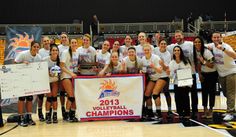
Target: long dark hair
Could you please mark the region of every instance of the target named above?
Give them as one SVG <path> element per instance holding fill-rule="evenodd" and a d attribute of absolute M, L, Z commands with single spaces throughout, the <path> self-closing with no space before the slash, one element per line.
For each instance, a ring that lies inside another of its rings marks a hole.
<path fill-rule="evenodd" d="M 33 45 L 37 43 L 37 45 L 38 43 L 40 47 L 40 42 L 36 41 L 32 41 L 31 43 L 30 50 L 31 51 Z"/>
<path fill-rule="evenodd" d="M 50 54 L 51 56 L 51 52 L 54 47 L 57 48 L 58 52 L 59 53 L 59 49 L 57 45 L 51 45 L 50 48 Z M 59 54 L 57 56 L 56 65 L 59 66 L 60 66 L 60 61 Z"/>
<path fill-rule="evenodd" d="M 177 48 L 181 49 L 180 50 L 180 60 L 183 61 L 183 62 L 186 66 L 188 63 L 191 64 L 188 58 L 184 56 L 184 55 L 183 51 L 181 47 L 177 45 L 177 47 L 176 45 L 173 49 L 173 54 L 174 52 L 174 50 Z M 173 55 L 173 59 L 176 60 L 176 57 L 174 53 Z"/>
<path fill-rule="evenodd" d="M 69 50 L 68 50 L 71 58 L 72 60 L 72 52 L 71 45 L 69 46 Z M 74 38 L 72 38 L 71 40 L 70 38 L 70 45 L 71 43 L 71 41 L 74 39 L 74 40 L 78 41 Z"/>
<path fill-rule="evenodd" d="M 201 44 L 200 54 L 203 58 L 205 57 L 203 57 L 205 48 L 203 38 L 199 36 L 198 36 L 196 37 L 195 37 L 193 41 L 196 41 L 194 40 L 199 39 L 201 43 Z M 198 61 L 196 52 L 197 52 L 194 44 L 193 49 L 194 63 L 196 64 Z"/>

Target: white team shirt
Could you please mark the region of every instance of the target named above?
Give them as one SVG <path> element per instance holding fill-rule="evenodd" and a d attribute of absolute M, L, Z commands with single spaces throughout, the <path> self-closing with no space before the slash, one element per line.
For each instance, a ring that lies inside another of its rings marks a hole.
<path fill-rule="evenodd" d="M 140 45 L 135 46 L 136 51 L 136 55 L 140 58 L 142 58 L 144 55 L 143 46 L 139 44 Z M 153 53 L 154 47 L 153 45 L 149 45 L 151 46 L 152 53 Z"/>
<path fill-rule="evenodd" d="M 179 45 L 178 43 L 172 44 L 167 46 L 167 49 L 170 53 L 172 57 L 173 55 L 173 48 L 178 45 L 179 46 L 181 47 L 184 53 L 184 56 L 188 58 L 190 60 L 192 67 L 192 71 L 193 73 L 197 72 L 195 70 L 194 62 L 193 49 L 193 42 L 189 41 L 184 41 L 183 43 Z"/>
<path fill-rule="evenodd" d="M 179 63 L 178 64 L 175 60 L 171 60 L 171 61 L 169 65 L 170 71 L 170 77 L 174 79 L 174 84 L 177 85 L 178 84 L 176 72 L 177 72 L 177 70 L 181 69 L 185 69 L 190 68 L 191 70 L 191 65 L 189 63 L 185 65 L 183 61 L 182 61 Z"/>
<path fill-rule="evenodd" d="M 110 58 L 111 54 L 108 52 L 107 52 L 103 54 L 102 51 L 103 50 L 99 50 L 96 56 L 96 61 L 98 64 L 98 68 L 103 69 L 106 64 L 110 64 Z"/>
<path fill-rule="evenodd" d="M 61 60 L 62 54 L 64 51 L 69 49 L 69 46 L 65 46 L 61 44 L 59 45 L 58 46 L 59 52 L 59 56 Z"/>
<path fill-rule="evenodd" d="M 155 81 L 159 79 L 160 78 L 160 74 L 157 72 L 155 72 L 157 71 L 149 66 L 151 65 L 149 64 L 154 63 L 155 68 L 156 67 L 160 67 L 159 60 L 160 62 L 160 58 L 156 55 L 152 54 L 150 59 L 146 59 L 146 58 L 144 55 L 142 59 L 143 67 L 146 67 L 146 72 L 147 70 L 146 74 L 147 73 L 151 80 Z"/>
<path fill-rule="evenodd" d="M 30 50 L 25 50 L 27 51 L 23 51 L 18 54 L 15 59 L 15 62 L 20 63 L 25 62 L 23 61 L 27 61 L 31 63 L 32 62 L 40 62 L 42 58 L 41 57 L 39 54 L 36 54 L 36 56 L 32 56 L 30 52 Z"/>
<path fill-rule="evenodd" d="M 167 66 L 169 66 L 169 64 L 171 60 L 171 55 L 167 49 L 166 51 L 162 53 L 161 51 L 160 53 L 160 48 L 158 47 L 157 46 L 154 50 L 154 54 L 159 56 L 162 61 L 164 61 L 164 64 Z M 167 73 L 165 72 L 167 71 L 163 71 L 161 74 L 161 77 L 168 77 Z"/>
<path fill-rule="evenodd" d="M 39 55 L 43 58 L 47 57 L 48 55 L 49 57 L 50 50 L 46 50 L 45 48 L 41 48 L 39 51 Z"/>
<path fill-rule="evenodd" d="M 81 63 L 85 62 L 88 63 L 95 62 L 96 51 L 94 47 L 90 46 L 87 48 L 79 47 L 77 50 L 77 51 L 79 54 L 79 62 Z"/>
<path fill-rule="evenodd" d="M 78 59 L 79 55 L 78 52 L 72 52 L 72 59 L 70 56 L 69 50 L 65 50 L 64 52 L 63 50 L 62 56 L 60 61 L 64 63 L 65 63 L 65 67 L 70 71 L 73 72 L 77 72 L 78 68 Z M 72 77 L 68 74 L 64 72 L 63 71 L 61 76 L 62 80 L 64 78 L 70 78 Z"/>
<path fill-rule="evenodd" d="M 122 69 L 122 65 L 119 61 L 118 63 L 115 67 L 114 65 L 112 69 L 110 66 L 109 66 L 106 72 L 108 73 L 115 74 L 120 74 L 120 73 Z"/>
<path fill-rule="evenodd" d="M 224 77 L 231 74 L 235 74 L 236 72 L 236 65 L 235 60 L 231 57 L 229 56 L 221 50 L 217 48 L 216 48 L 214 43 L 210 43 L 209 46 L 212 47 L 213 53 L 215 60 L 215 64 L 217 71 L 221 77 Z M 225 43 L 222 43 L 222 46 L 227 50 L 234 51 L 231 46 Z"/>
<path fill-rule="evenodd" d="M 50 70 L 52 67 L 57 65 L 57 62 L 56 61 L 52 61 L 50 56 L 46 56 L 48 57 L 44 57 L 42 60 L 47 62 L 48 64 L 48 69 Z"/>
<path fill-rule="evenodd" d="M 48 69 L 50 74 L 50 71 L 52 67 L 57 66 L 57 62 L 56 61 L 52 61 L 50 56 L 45 57 L 41 60 L 46 61 L 48 63 Z M 49 81 L 50 81 L 50 78 L 49 78 Z M 50 76 L 51 77 L 51 76 Z"/>
<path fill-rule="evenodd" d="M 135 61 L 131 61 L 128 56 L 123 59 L 123 60 L 125 64 L 125 69 L 127 72 L 127 74 L 138 74 L 140 70 L 141 70 L 143 65 L 142 64 L 142 60 L 137 56 L 136 55 L 137 68 L 135 65 Z"/>
<path fill-rule="evenodd" d="M 208 61 L 209 60 L 213 59 L 214 57 L 212 53 L 210 53 L 212 52 L 207 49 L 205 49 L 203 55 L 204 59 Z M 201 65 L 201 71 L 204 72 L 215 72 L 216 71 L 216 67 L 215 66 L 212 68 L 208 67 L 205 65 Z"/>
<path fill-rule="evenodd" d="M 119 54 L 120 59 L 123 59 L 128 56 L 128 48 L 132 46 L 127 47 L 126 45 L 121 45 L 123 46 L 120 46 L 119 50 L 120 52 L 120 56 Z"/>

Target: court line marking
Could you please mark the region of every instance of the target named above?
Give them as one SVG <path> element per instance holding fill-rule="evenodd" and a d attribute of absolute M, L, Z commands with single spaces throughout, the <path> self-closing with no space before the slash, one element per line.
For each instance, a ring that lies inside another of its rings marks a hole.
<path fill-rule="evenodd" d="M 9 132 L 18 127 L 18 124 L 9 129 L 1 133 L 0 132 L 0 136 L 1 136 Z"/>
<path fill-rule="evenodd" d="M 189 119 L 189 120 L 202 126 L 206 128 L 221 134 L 227 137 L 234 137 L 232 135 L 228 134 L 213 128 L 206 125 L 200 122 L 196 121 L 192 119 Z M 178 115 L 178 113 L 172 112 L 173 114 Z"/>

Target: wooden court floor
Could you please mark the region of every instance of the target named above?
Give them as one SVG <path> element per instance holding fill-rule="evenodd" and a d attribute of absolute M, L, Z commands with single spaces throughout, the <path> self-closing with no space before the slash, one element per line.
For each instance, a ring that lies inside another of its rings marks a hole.
<path fill-rule="evenodd" d="M 37 122 L 35 126 L 22 127 L 18 126 L 5 134 L 1 137 L 70 137 L 129 137 L 221 137 L 230 136 L 226 131 L 213 129 L 199 125 L 200 126 L 188 127 L 184 127 L 182 123 L 164 124 L 157 124 L 153 125 L 152 122 L 138 122 L 116 121 L 100 121 L 86 122 L 70 123 L 62 121 L 60 109 L 58 110 L 59 124 L 47 124 L 43 122 L 39 122 L 36 114 L 33 115 L 33 119 Z M 216 109 L 225 109 L 226 105 L 225 103 L 225 99 L 222 95 L 216 97 Z M 14 127 L 17 123 L 5 123 L 4 127 L 0 128 L 0 134 Z M 162 94 L 162 109 L 163 111 L 167 110 L 165 98 Z M 201 104 L 201 96 L 199 93 L 199 109 L 202 109 Z M 3 114 L 4 119 L 6 119 L 8 115 L 7 114 Z M 175 109 L 174 105 L 176 104 L 172 103 L 173 107 L 173 111 Z M 171 101 L 174 102 L 174 100 Z"/>

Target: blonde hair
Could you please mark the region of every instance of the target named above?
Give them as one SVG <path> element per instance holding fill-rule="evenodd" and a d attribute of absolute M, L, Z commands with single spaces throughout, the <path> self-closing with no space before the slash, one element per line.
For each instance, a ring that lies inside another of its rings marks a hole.
<path fill-rule="evenodd" d="M 89 38 L 90 42 L 92 38 L 91 39 L 91 35 L 88 34 L 84 34 L 83 37 L 84 39 L 84 37 Z"/>
<path fill-rule="evenodd" d="M 148 42 L 144 44 L 143 47 L 144 48 L 148 47 L 148 48 L 152 49 L 151 48 L 150 42 L 149 44 Z"/>

